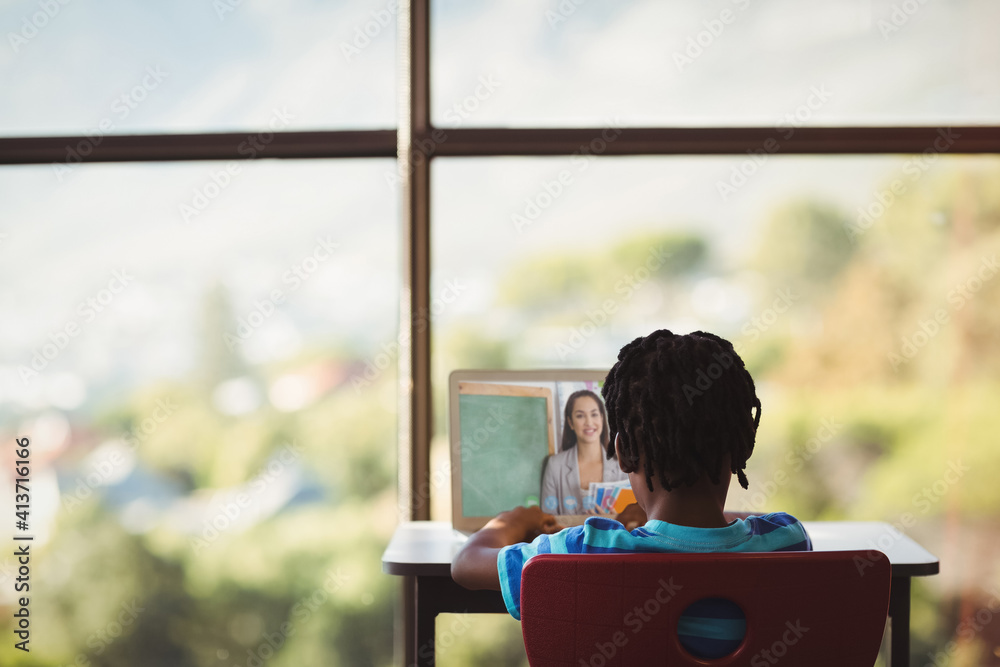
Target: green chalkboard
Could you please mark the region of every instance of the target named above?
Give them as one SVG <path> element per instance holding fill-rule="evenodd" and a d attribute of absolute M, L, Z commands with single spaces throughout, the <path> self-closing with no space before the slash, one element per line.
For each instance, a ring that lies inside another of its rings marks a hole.
<path fill-rule="evenodd" d="M 491 516 L 519 505 L 538 504 L 544 462 L 552 447 L 551 414 L 552 406 L 551 391 L 540 387 L 524 387 L 467 383 L 462 389 L 468 393 L 459 394 L 459 412 L 460 424 L 462 512 L 463 516 Z M 490 386 L 498 393 L 481 393 L 491 391 Z"/>

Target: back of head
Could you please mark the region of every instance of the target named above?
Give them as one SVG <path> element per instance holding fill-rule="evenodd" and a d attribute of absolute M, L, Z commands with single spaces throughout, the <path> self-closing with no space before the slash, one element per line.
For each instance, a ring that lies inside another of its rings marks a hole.
<path fill-rule="evenodd" d="M 611 433 L 619 436 L 622 462 L 638 471 L 641 456 L 645 463 L 645 476 L 649 487 L 654 474 L 665 490 L 693 484 L 706 475 L 712 483 L 719 483 L 726 461 L 744 489 L 748 486 L 744 470 L 753 449 L 761 412 L 753 380 L 731 343 L 715 335 L 701 331 L 679 336 L 667 330 L 658 330 L 647 336 L 635 339 L 620 350 L 618 360 L 609 373 L 602 391 L 606 406 Z M 614 452 L 613 436 L 607 450 L 609 458 Z"/>

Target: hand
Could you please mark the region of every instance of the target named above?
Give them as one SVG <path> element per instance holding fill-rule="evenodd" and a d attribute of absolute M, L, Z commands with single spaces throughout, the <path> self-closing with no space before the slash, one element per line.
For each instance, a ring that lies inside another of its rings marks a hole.
<path fill-rule="evenodd" d="M 624 525 L 626 529 L 630 531 L 646 523 L 648 519 L 644 510 L 636 503 L 630 503 L 621 513 L 617 515 L 615 519 Z"/>
<path fill-rule="evenodd" d="M 479 531 L 473 534 L 457 553 L 452 561 L 451 572 L 454 581 L 460 585 L 473 590 L 483 589 L 500 590 L 497 557 L 502 547 L 526 541 L 531 541 L 541 534 L 549 534 L 557 532 L 563 528 L 552 515 L 545 513 L 537 506 L 531 507 L 518 507 L 503 513 L 492 519 Z"/>
<path fill-rule="evenodd" d="M 552 534 L 563 529 L 553 515 L 545 513 L 537 506 L 527 507 L 519 506 L 512 510 L 501 513 L 487 524 L 487 527 L 495 527 L 503 529 L 510 543 L 529 542 L 535 539 L 539 534 Z"/>

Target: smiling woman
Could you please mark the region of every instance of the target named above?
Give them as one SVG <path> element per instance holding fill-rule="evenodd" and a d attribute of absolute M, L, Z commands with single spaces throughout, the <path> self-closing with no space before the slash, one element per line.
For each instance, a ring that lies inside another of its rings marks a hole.
<path fill-rule="evenodd" d="M 548 458 L 544 471 L 541 492 L 542 509 L 550 513 L 564 515 L 588 512 L 595 509 L 591 485 L 596 483 L 625 481 L 629 477 L 618 468 L 617 458 L 606 458 L 606 452 L 609 442 L 609 431 L 603 400 L 594 392 L 583 388 L 570 394 L 564 408 L 564 424 L 560 451 Z"/>

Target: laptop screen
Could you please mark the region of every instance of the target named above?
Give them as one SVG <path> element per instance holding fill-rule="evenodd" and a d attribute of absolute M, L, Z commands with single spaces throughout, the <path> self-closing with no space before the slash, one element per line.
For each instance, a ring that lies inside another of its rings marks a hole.
<path fill-rule="evenodd" d="M 540 505 L 544 511 L 566 518 L 598 513 L 613 514 L 623 490 L 628 488 L 627 476 L 619 470 L 615 459 L 606 460 L 602 451 L 599 464 L 593 460 L 581 475 L 577 455 L 596 453 L 608 440 L 606 414 L 600 394 L 606 371 L 550 370 L 542 371 L 454 371 L 450 377 L 449 390 L 453 525 L 460 530 L 476 530 L 497 514 L 520 505 Z M 567 403 L 571 414 L 567 421 Z"/>

